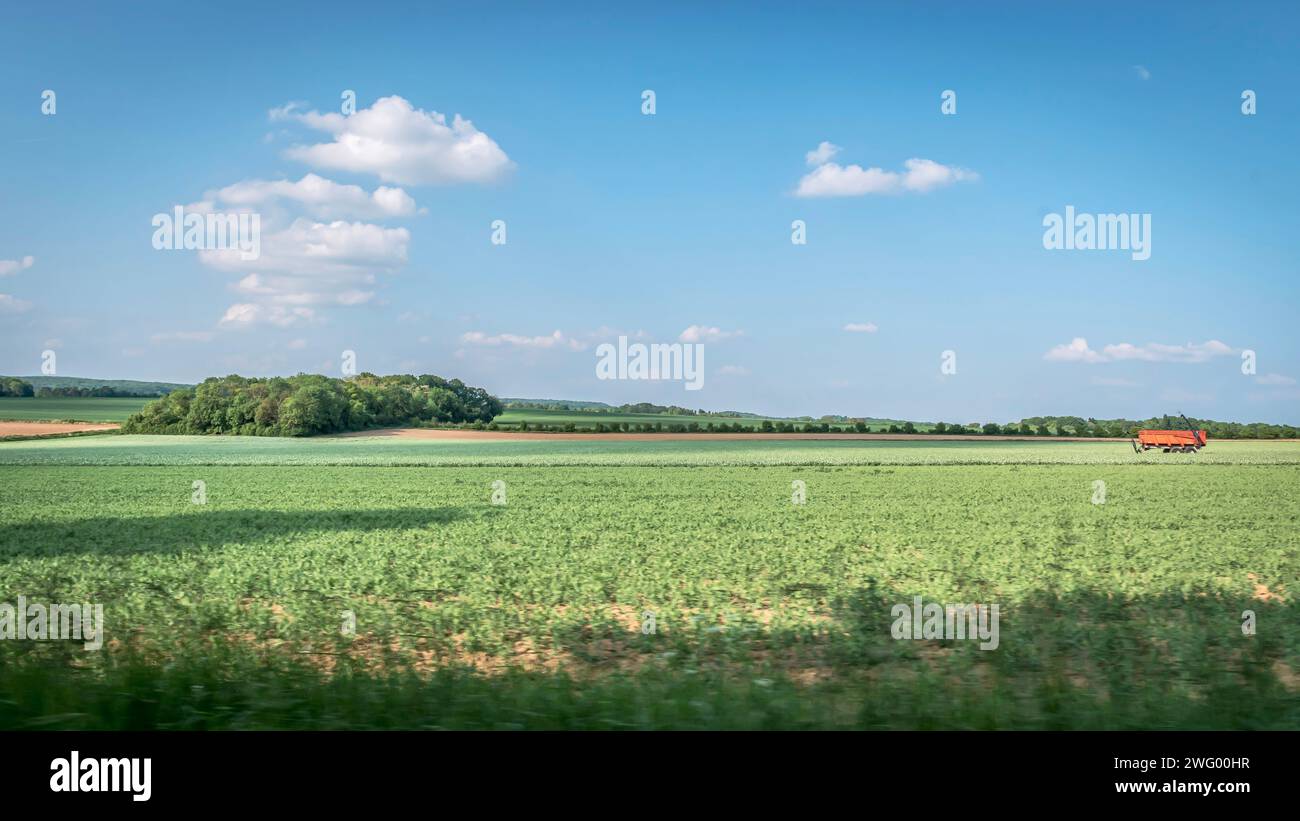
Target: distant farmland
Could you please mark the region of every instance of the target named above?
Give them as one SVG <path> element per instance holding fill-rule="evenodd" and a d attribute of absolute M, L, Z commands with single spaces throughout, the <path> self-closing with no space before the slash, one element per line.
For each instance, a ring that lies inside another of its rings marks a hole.
<path fill-rule="evenodd" d="M 607 426 L 625 424 L 634 430 L 641 425 L 662 425 L 665 430 L 671 425 L 698 425 L 700 429 L 707 429 L 707 425 L 738 424 L 758 428 L 764 421 L 792 423 L 801 427 L 809 421 L 765 416 L 685 415 L 662 413 L 629 413 L 614 411 L 607 412 L 509 408 L 494 420 L 499 426 L 515 428 L 525 421 L 531 429 L 539 426 L 558 427 L 573 424 L 576 430 L 594 430 L 599 423 Z M 899 420 L 866 419 L 868 426 L 879 428 L 894 424 L 903 425 Z M 852 429 L 852 423 L 830 422 L 830 426 Z M 917 431 L 929 430 L 931 426 L 927 424 L 917 424 Z"/>
<path fill-rule="evenodd" d="M 153 399 L 149 397 L 105 398 L 104 397 L 84 398 L 53 397 L 49 398 L 19 397 L 0 397 L 0 421 L 62 421 L 121 422 Z"/>
<path fill-rule="evenodd" d="M 1296 728 L 1300 723 L 1297 519 L 1300 515 L 1300 442 L 1215 442 L 1199 455 L 1137 454 L 1124 442 L 444 441 L 335 437 L 112 436 L 0 443 L 0 584 L 9 591 L 39 591 L 53 601 L 102 602 L 108 640 L 97 653 L 70 642 L 0 641 L 0 728 L 93 729 L 421 728 L 536 729 L 1011 729 Z M 919 598 L 931 603 L 982 602 L 1000 607 L 998 644 L 894 635 L 894 608 Z M 1242 632 L 1245 611 L 1258 617 L 1258 635 Z"/>

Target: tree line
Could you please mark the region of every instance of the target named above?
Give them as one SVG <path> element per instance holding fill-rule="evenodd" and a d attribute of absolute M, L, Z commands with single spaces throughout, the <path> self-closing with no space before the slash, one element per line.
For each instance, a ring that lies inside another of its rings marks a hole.
<path fill-rule="evenodd" d="M 120 388 L 104 385 L 91 387 L 81 386 L 44 386 L 37 388 L 25 380 L 15 377 L 0 377 L 0 397 L 73 398 L 139 398 L 160 396 L 168 393 L 169 388 L 145 389 Z"/>
<path fill-rule="evenodd" d="M 558 401 L 541 402 L 529 401 L 510 401 L 505 404 L 507 409 L 576 412 L 595 414 L 647 414 L 685 416 L 742 418 L 756 416 L 756 414 L 732 411 L 708 411 L 701 409 L 694 409 L 673 405 L 664 406 L 646 402 L 625 404 L 617 406 L 599 405 L 592 403 L 575 404 Z"/>
<path fill-rule="evenodd" d="M 31 397 L 35 395 L 33 386 L 29 383 L 16 377 L 0 377 L 0 397 Z"/>
<path fill-rule="evenodd" d="M 673 433 L 862 433 L 1013 436 L 1027 437 L 1042 436 L 1101 438 L 1132 438 L 1142 429 L 1182 429 L 1187 427 L 1181 418 L 1154 417 L 1144 420 L 1100 420 L 1075 417 L 1032 417 L 1021 421 L 1003 424 L 993 423 L 971 423 L 963 424 L 939 422 L 929 427 L 910 422 L 871 425 L 863 420 L 835 424 L 828 421 L 764 420 L 756 424 L 700 422 L 652 422 L 618 421 L 586 423 L 581 427 L 572 422 L 557 424 L 521 421 L 517 428 L 522 431 Z M 1188 418 L 1195 428 L 1206 430 L 1210 439 L 1257 439 L 1300 438 L 1300 427 L 1259 423 L 1242 424 Z"/>
<path fill-rule="evenodd" d="M 121 389 L 104 386 L 88 387 L 64 386 L 62 387 L 41 387 L 37 389 L 35 395 L 39 398 L 93 398 L 97 397 L 118 398 L 132 398 L 155 397 L 161 395 L 165 395 L 166 391 L 161 392 L 142 392 L 138 390 Z"/>
<path fill-rule="evenodd" d="M 1095 438 L 1133 438 L 1141 429 L 1187 429 L 1190 422 L 1192 428 L 1206 431 L 1210 439 L 1268 439 L 1300 437 L 1300 428 L 1289 425 L 1278 425 L 1259 422 L 1251 423 L 1222 422 L 1214 420 L 1189 417 L 1185 423 L 1181 415 L 1152 417 L 1143 420 L 1082 418 L 1074 416 L 1029 417 L 1017 423 L 952 426 L 946 431 L 938 430 L 943 423 L 936 424 L 934 433 L 973 433 L 1033 436 L 1065 436 Z"/>
<path fill-rule="evenodd" d="M 247 378 L 236 375 L 209 378 L 192 389 L 177 390 L 145 406 L 125 421 L 123 432 L 162 434 L 217 434 L 282 436 L 305 436 L 392 426 L 423 426 L 445 423 L 487 423 L 504 410 L 499 400 L 483 389 L 466 385 L 458 379 L 446 380 L 436 375 L 379 375 L 364 373 L 345 379 L 306 374 L 291 377 Z"/>

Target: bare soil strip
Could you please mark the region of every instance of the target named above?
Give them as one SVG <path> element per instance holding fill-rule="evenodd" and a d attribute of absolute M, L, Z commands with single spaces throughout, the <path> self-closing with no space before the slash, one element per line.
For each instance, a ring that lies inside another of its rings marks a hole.
<path fill-rule="evenodd" d="M 933 441 L 1096 441 L 1125 442 L 1127 438 L 1087 438 L 1044 436 L 1014 436 L 902 434 L 816 433 L 557 433 L 405 428 L 389 428 L 339 434 L 340 437 L 376 437 L 429 440 L 478 440 L 555 441 L 561 440 L 590 441 L 669 441 L 832 440 Z"/>
<path fill-rule="evenodd" d="M 18 421 L 0 421 L 0 439 L 12 437 L 34 437 L 82 432 L 115 430 L 121 426 L 114 423 Z"/>

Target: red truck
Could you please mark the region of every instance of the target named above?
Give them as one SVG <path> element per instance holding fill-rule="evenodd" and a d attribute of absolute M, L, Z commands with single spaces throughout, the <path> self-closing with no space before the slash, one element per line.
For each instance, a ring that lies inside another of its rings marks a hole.
<path fill-rule="evenodd" d="M 1137 439 L 1132 442 L 1135 452 L 1139 452 L 1158 447 L 1164 452 L 1196 452 L 1206 445 L 1208 436 L 1207 431 L 1194 429 L 1184 415 L 1183 421 L 1188 423 L 1188 429 L 1178 430 L 1139 430 Z"/>

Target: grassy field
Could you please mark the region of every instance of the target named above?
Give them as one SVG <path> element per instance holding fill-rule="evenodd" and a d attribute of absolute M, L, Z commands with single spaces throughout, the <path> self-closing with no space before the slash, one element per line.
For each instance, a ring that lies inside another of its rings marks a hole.
<path fill-rule="evenodd" d="M 1300 623 L 1293 596 L 1300 587 L 1300 447 L 1293 443 L 1216 443 L 1200 455 L 1157 458 L 1105 443 L 595 443 L 233 439 L 116 436 L 0 446 L 0 601 L 102 602 L 109 642 L 97 653 L 66 642 L 0 641 L 0 727 L 907 728 L 1300 727 Z M 895 641 L 890 609 L 919 595 L 927 601 L 997 603 L 1002 614 L 999 647 L 985 652 L 969 641 Z M 1256 612 L 1257 634 L 1242 635 L 1242 611 Z M 806 483 L 806 504 L 791 502 L 795 480 Z M 194 481 L 205 482 L 205 504 L 193 503 Z M 355 616 L 355 635 L 341 635 L 347 612 Z"/>
<path fill-rule="evenodd" d="M 0 421 L 60 421 L 121 422 L 149 402 L 150 398 L 110 398 L 106 397 L 82 398 L 53 397 L 49 398 L 23 397 L 0 397 Z"/>
<path fill-rule="evenodd" d="M 0 443 L 0 465 L 338 465 L 383 466 L 765 466 L 1031 464 L 1151 465 L 1166 469 L 1214 465 L 1300 464 L 1300 442 L 1219 441 L 1197 454 L 1134 453 L 1128 442 L 1083 441 L 1067 442 L 1003 441 L 648 441 L 460 441 L 367 437 L 336 437 L 314 438 L 110 435 L 59 440 Z"/>

